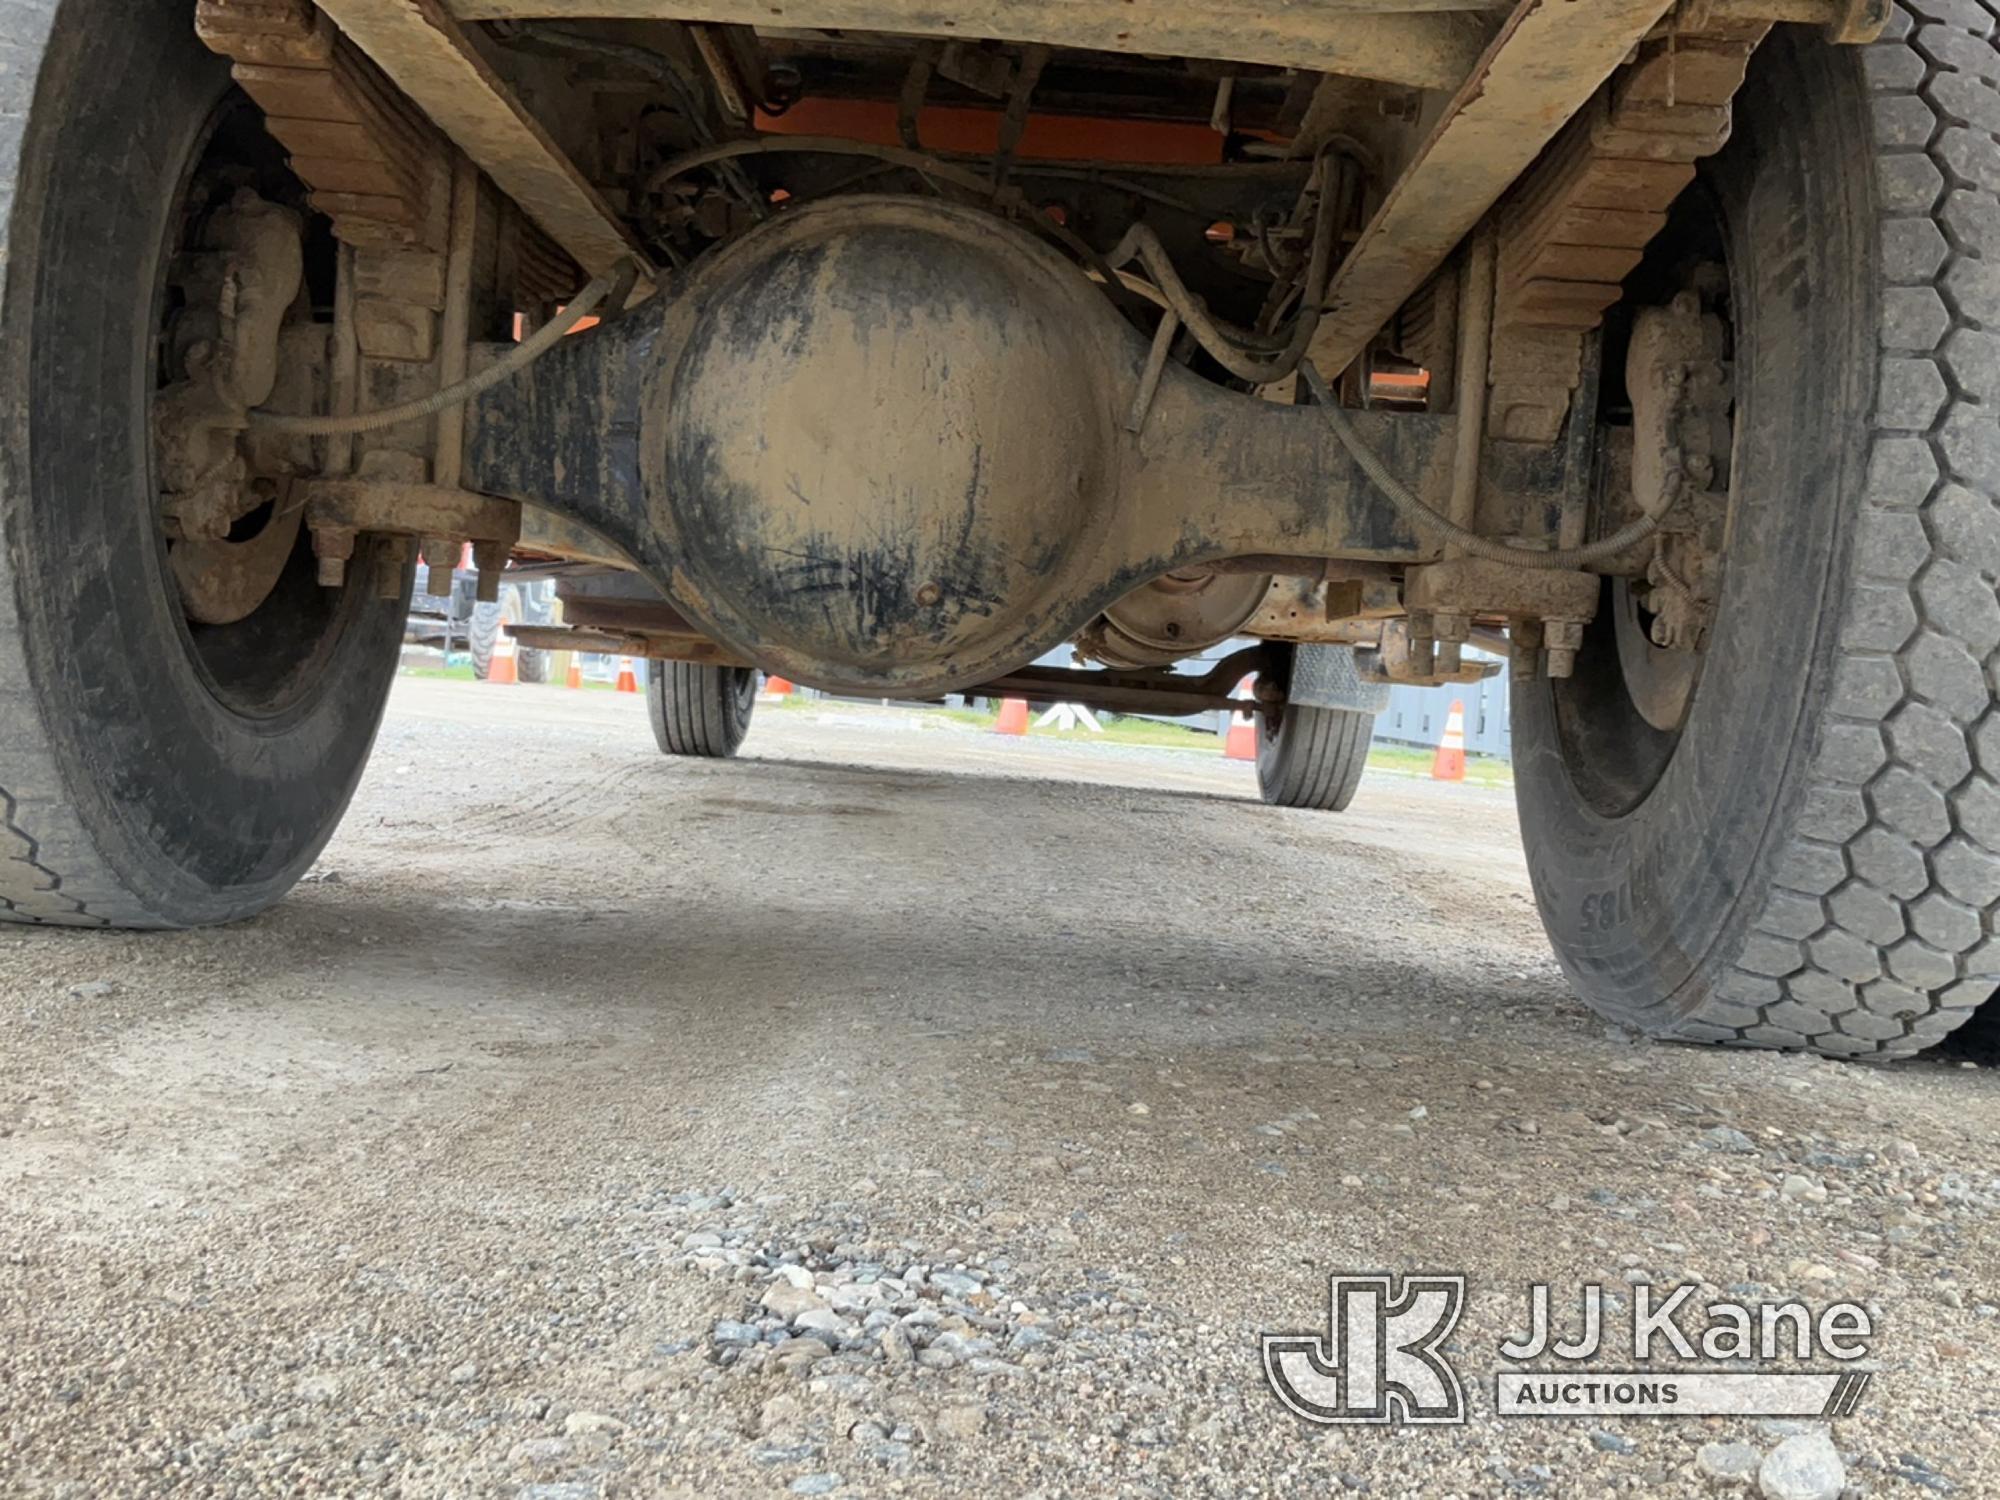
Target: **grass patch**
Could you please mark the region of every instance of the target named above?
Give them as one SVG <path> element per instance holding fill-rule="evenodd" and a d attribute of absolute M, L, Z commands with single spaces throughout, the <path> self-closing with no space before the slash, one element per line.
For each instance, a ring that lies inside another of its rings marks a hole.
<path fill-rule="evenodd" d="M 476 681 L 471 663 L 468 661 L 449 665 L 404 665 L 401 669 L 401 675 L 414 678 L 463 681 Z"/>
<path fill-rule="evenodd" d="M 1375 745 L 1369 750 L 1369 768 L 1429 777 L 1435 752 L 1409 746 Z M 1512 787 L 1513 781 L 1510 763 L 1493 758 L 1468 754 L 1466 761 L 1466 784 L 1493 787 Z"/>
<path fill-rule="evenodd" d="M 1062 731 L 1030 725 L 1030 736 L 1076 745 L 1107 743 L 1182 750 L 1220 756 L 1222 744 L 1215 733 L 1181 724 L 1133 716 L 1098 715 L 1105 730 L 1099 735 L 1080 729 Z M 1370 748 L 1368 767 L 1390 773 L 1429 777 L 1434 751 L 1417 747 L 1379 744 Z M 991 733 L 997 723 L 997 711 L 937 706 L 918 710 L 928 721 Z M 1465 783 L 1481 787 L 1508 788 L 1514 783 L 1510 763 L 1493 757 L 1467 755 Z M 809 710 L 840 706 L 794 694 L 775 706 L 785 710 Z"/>

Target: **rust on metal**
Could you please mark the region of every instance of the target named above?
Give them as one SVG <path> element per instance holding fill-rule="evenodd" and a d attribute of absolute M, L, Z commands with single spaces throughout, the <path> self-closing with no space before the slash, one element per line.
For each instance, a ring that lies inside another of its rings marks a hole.
<path fill-rule="evenodd" d="M 1272 583 L 1269 575 L 1192 569 L 1163 574 L 1111 605 L 1078 636 L 1077 643 L 1086 656 L 1111 666 L 1134 667 L 1165 665 L 1215 645 L 1235 635 L 1258 608 Z"/>
<path fill-rule="evenodd" d="M 345 34 L 553 239 L 592 275 L 609 272 L 628 259 L 650 266 L 646 256 L 600 195 L 437 0 L 322 0 L 321 7 Z"/>
<path fill-rule="evenodd" d="M 1328 373 L 1345 368 L 1421 286 L 1670 7 L 1673 0 L 1595 0 L 1588 5 L 1561 0 L 1521 0 L 1410 166 L 1399 178 L 1334 276 L 1309 356 Z"/>
<path fill-rule="evenodd" d="M 263 111 L 271 132 L 289 152 L 292 168 L 308 187 L 313 207 L 333 220 L 340 238 L 350 244 L 381 247 L 417 245 L 440 249 L 445 226 L 440 203 L 444 159 L 442 142 L 431 126 L 356 48 L 344 40 L 312 0 L 199 0 L 195 13 L 196 32 L 211 49 L 233 59 L 232 75 Z"/>
<path fill-rule="evenodd" d="M 304 481 L 299 487 L 310 528 L 414 536 L 421 539 L 450 538 L 501 542 L 511 546 L 519 539 L 521 507 L 512 501 L 426 484 L 324 479 Z"/>
<path fill-rule="evenodd" d="M 1696 161 L 1719 150 L 1729 137 L 1732 101 L 1768 22 L 1716 20 L 1712 31 L 1651 39 L 1559 137 L 1536 167 L 1513 189 L 1498 213 L 1503 246 L 1490 364 L 1489 430 L 1495 437 L 1552 443 L 1560 429 L 1580 372 L 1583 336 L 1622 295 L 1622 280 L 1636 266 L 1682 190 L 1694 179 Z"/>

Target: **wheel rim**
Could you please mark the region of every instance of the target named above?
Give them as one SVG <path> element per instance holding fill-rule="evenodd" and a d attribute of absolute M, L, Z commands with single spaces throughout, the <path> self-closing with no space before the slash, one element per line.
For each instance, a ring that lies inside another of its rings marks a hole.
<path fill-rule="evenodd" d="M 1599 816 L 1614 820 L 1630 814 L 1646 801 L 1672 762 L 1693 716 L 1709 654 L 1706 642 L 1693 649 L 1665 648 L 1653 640 L 1655 618 L 1638 583 L 1614 576 L 1605 580 L 1598 613 L 1585 631 L 1572 677 L 1551 684 L 1563 768 L 1578 797 Z M 1632 282 L 1642 289 L 1632 302 L 1664 301 L 1692 285 L 1705 285 L 1704 310 L 1720 316 L 1730 356 L 1735 344 L 1725 228 L 1715 201 L 1698 185 L 1684 194 L 1673 220 Z M 1726 469 L 1717 477 L 1728 497 L 1723 536 L 1734 522 L 1735 494 Z M 1715 614 L 1722 608 L 1728 576 L 1726 550 L 1720 554 Z M 1623 340 L 1607 339 L 1606 369 L 1622 364 Z M 1720 463 L 1728 465 L 1729 445 L 1725 445 Z"/>
<path fill-rule="evenodd" d="M 1609 593 L 1621 678 L 1636 711 L 1655 730 L 1676 735 L 1686 720 L 1701 665 L 1701 652 L 1664 649 L 1653 642 L 1650 632 L 1652 617 L 1627 579 L 1614 579 Z"/>
<path fill-rule="evenodd" d="M 244 719 L 271 718 L 294 711 L 321 690 L 342 636 L 358 615 L 379 549 L 357 551 L 347 587 L 320 588 L 308 535 L 287 480 L 253 479 L 244 510 L 220 538 L 188 538 L 171 526 L 162 502 L 166 496 L 157 434 L 148 434 L 151 505 L 158 574 L 172 601 L 178 639 L 197 678 L 216 703 Z M 310 213 L 301 187 L 250 102 L 233 88 L 220 100 L 190 153 L 157 267 L 153 345 L 147 375 L 156 400 L 188 374 L 192 322 L 205 312 L 178 269 L 198 253 L 201 232 L 238 186 L 299 212 L 306 227 L 305 301 L 323 305 L 332 298 L 332 242 L 328 226 Z"/>

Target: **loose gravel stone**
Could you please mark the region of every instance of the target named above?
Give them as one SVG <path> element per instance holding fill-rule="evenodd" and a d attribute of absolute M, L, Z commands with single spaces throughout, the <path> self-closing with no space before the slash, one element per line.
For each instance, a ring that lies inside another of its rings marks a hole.
<path fill-rule="evenodd" d="M 1247 768 L 1224 757 L 1040 738 L 1009 744 L 861 703 L 760 712 L 744 759 L 698 765 L 658 757 L 638 698 L 403 680 L 377 763 L 327 856 L 342 869 L 253 921 L 199 933 L 0 933 L 0 1492 L 29 1496 L 375 1493 L 540 1500 L 777 1495 L 826 1474 L 838 1495 L 964 1500 L 992 1495 L 1742 1496 L 1714 1473 L 1710 1445 L 1747 1447 L 1752 1460 L 1824 1424 L 1498 1420 L 1478 1391 L 1460 1429 L 1304 1431 L 1262 1383 L 1257 1334 L 1325 1328 L 1327 1273 L 1451 1266 L 1472 1289 L 1447 1351 L 1471 1391 L 1521 1322 L 1523 1288 L 1549 1282 L 1561 1333 L 1574 1331 L 1578 1282 L 1604 1284 L 1607 1353 L 1630 1328 L 1629 1272 L 1736 1297 L 1866 1301 L 1878 1384 L 1836 1437 L 1867 1497 L 2000 1494 L 2000 1462 L 1981 1411 L 2000 1275 L 1999 1100 L 1981 1052 L 1885 1070 L 1742 1052 L 1636 1046 L 1585 1017 L 1546 952 L 1504 790 L 1372 776 L 1344 819 L 1262 808 Z M 88 1004 L 67 991 L 97 980 L 118 989 Z M 1788 1173 L 1826 1197 L 1780 1197 Z M 1838 921 L 1860 883 L 1824 901 Z"/>
<path fill-rule="evenodd" d="M 1845 1467 L 1831 1440 L 1824 1433 L 1815 1431 L 1787 1437 L 1763 1459 L 1757 1474 L 1759 1490 L 1765 1500 L 1837 1500 L 1845 1483 Z"/>
<path fill-rule="evenodd" d="M 1702 1445 L 1696 1452 L 1696 1468 L 1702 1476 L 1722 1486 L 1746 1485 L 1756 1477 L 1762 1455 L 1756 1447 L 1742 1442 L 1712 1442 Z"/>

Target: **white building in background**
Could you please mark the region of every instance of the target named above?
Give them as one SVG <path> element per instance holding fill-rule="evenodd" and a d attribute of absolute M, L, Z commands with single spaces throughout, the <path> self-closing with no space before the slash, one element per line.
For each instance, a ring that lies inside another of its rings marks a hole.
<path fill-rule="evenodd" d="M 1506 759 L 1510 756 L 1510 685 L 1505 659 L 1469 648 L 1465 658 L 1502 662 L 1501 672 L 1478 683 L 1434 687 L 1396 686 L 1391 689 L 1389 707 L 1377 717 L 1372 738 L 1378 743 L 1436 747 L 1453 699 L 1463 701 L 1465 716 L 1465 747 L 1468 752 Z"/>

